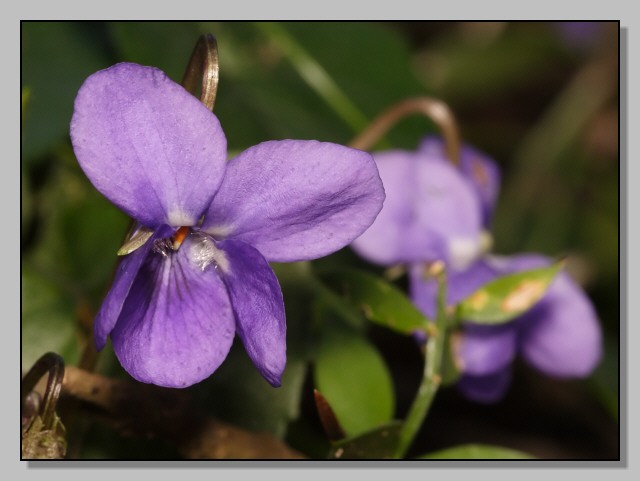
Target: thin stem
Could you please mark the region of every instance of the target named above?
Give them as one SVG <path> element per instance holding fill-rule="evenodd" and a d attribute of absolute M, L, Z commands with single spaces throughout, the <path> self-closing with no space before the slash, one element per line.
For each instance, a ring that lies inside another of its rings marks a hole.
<path fill-rule="evenodd" d="M 63 359 L 57 354 L 50 352 L 40 357 L 23 378 L 21 384 L 21 405 L 24 405 L 27 395 L 33 390 L 40 379 L 47 373 L 49 374 L 48 378 L 42 406 L 41 415 L 44 429 L 51 429 L 54 427 L 55 415 L 55 410 L 62 386 L 65 368 Z"/>
<path fill-rule="evenodd" d="M 416 113 L 423 114 L 434 122 L 439 127 L 445 142 L 447 155 L 454 164 L 459 165 L 460 137 L 456 121 L 454 116 L 447 104 L 439 100 L 428 97 L 417 97 L 405 100 L 392 106 L 380 114 L 363 132 L 350 142 L 349 146 L 363 150 L 369 150 L 401 119 Z"/>
<path fill-rule="evenodd" d="M 395 454 L 396 459 L 402 459 L 411 445 L 425 418 L 441 383 L 441 367 L 444 349 L 444 343 L 447 325 L 446 300 L 446 280 L 443 262 L 438 261 L 431 266 L 431 273 L 436 276 L 438 283 L 437 314 L 435 324 L 431 324 L 428 329 L 428 339 L 425 351 L 425 364 L 422 381 L 402 427 L 399 437 L 399 441 Z"/>
<path fill-rule="evenodd" d="M 183 87 L 194 95 L 196 95 L 198 81 L 201 81 L 201 91 L 200 100 L 208 109 L 213 110 L 216 97 L 219 78 L 219 67 L 217 46 L 217 42 L 215 38 L 212 34 L 205 34 L 199 38 L 193 51 L 190 60 L 183 77 L 182 82 Z"/>

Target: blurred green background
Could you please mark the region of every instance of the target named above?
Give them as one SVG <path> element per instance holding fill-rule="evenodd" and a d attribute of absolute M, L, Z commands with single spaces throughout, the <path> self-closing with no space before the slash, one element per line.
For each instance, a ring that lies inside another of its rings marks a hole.
<path fill-rule="evenodd" d="M 503 186 L 494 223 L 494 252 L 501 254 L 531 251 L 570 258 L 569 269 L 592 298 L 606 334 L 605 358 L 589 381 L 550 380 L 518 364 L 514 384 L 506 399 L 493 407 L 470 404 L 453 389 L 442 390 L 416 444 L 420 453 L 466 442 L 490 442 L 527 451 L 541 457 L 615 459 L 618 455 L 618 407 L 620 300 L 619 269 L 619 23 L 521 22 L 301 22 L 268 23 L 224 22 L 22 22 L 22 150 L 21 167 L 22 359 L 23 373 L 47 350 L 60 353 L 70 365 L 85 365 L 92 318 L 108 286 L 129 220 L 91 187 L 76 162 L 67 136 L 75 95 L 85 77 L 122 60 L 157 66 L 179 83 L 198 36 L 209 32 L 217 37 L 220 62 L 220 80 L 215 110 L 226 133 L 231 154 L 265 140 L 292 138 L 348 143 L 382 110 L 410 96 L 429 95 L 445 101 L 455 113 L 464 141 L 489 154 L 503 169 Z M 252 430 L 267 430 L 313 456 L 324 448 L 323 435 L 311 402 L 313 383 L 308 361 L 324 349 L 308 342 L 312 335 L 302 316 L 305 292 L 295 267 L 275 266 L 288 302 L 289 360 L 283 387 L 274 391 L 261 380 L 238 345 L 214 377 L 193 390 L 211 414 Z M 420 357 L 406 339 L 375 328 L 366 330 L 375 352 L 360 353 L 383 361 L 384 381 L 395 390 L 395 404 L 389 400 L 381 409 L 402 417 L 421 374 Z M 137 458 L 176 457 L 175 451 L 156 441 L 133 442 L 95 422 L 84 433 L 75 455 L 88 458 Z M 423 136 L 436 131 L 435 125 L 420 116 L 402 120 L 378 147 L 415 148 Z M 126 378 L 108 346 L 94 367 L 98 372 Z M 319 262 L 323 265 L 353 265 L 371 270 L 347 248 Z"/>

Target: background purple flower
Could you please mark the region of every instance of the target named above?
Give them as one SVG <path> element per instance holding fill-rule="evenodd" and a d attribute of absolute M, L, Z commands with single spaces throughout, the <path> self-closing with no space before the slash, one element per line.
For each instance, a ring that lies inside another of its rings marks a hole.
<path fill-rule="evenodd" d="M 386 200 L 382 210 L 371 227 L 351 244 L 355 251 L 369 261 L 383 265 L 441 260 L 458 268 L 466 266 L 481 254 L 482 244 L 484 208 L 476 189 L 480 188 L 447 159 L 439 140 L 428 140 L 416 152 L 399 150 L 373 153 L 386 191 Z M 493 189 L 494 176 L 487 176 Z M 470 159 L 472 155 L 465 151 L 464 158 Z M 494 201 L 488 200 L 487 205 Z"/>
<path fill-rule="evenodd" d="M 462 392 L 473 400 L 484 402 L 494 402 L 501 398 L 508 387 L 511 374 L 511 363 L 518 354 L 530 365 L 548 375 L 561 378 L 586 377 L 597 366 L 602 354 L 602 334 L 597 314 L 590 300 L 565 272 L 561 272 L 551 284 L 545 296 L 531 309 L 513 321 L 497 326 L 484 326 L 467 323 L 463 325 L 461 336 L 456 344 L 455 353 L 463 374 L 458 385 Z M 447 305 L 454 305 L 494 278 L 512 273 L 551 265 L 550 259 L 534 254 L 523 254 L 509 257 L 499 257 L 491 256 L 481 259 L 464 271 L 449 271 L 447 281 Z M 425 279 L 419 266 L 415 266 L 410 273 L 411 296 L 416 305 L 428 315 L 434 315 L 437 286 L 434 280 Z"/>
<path fill-rule="evenodd" d="M 482 256 L 480 237 L 483 229 L 490 225 L 500 186 L 500 172 L 494 161 L 484 154 L 466 145 L 461 151 L 459 168 L 446 159 L 443 141 L 436 137 L 426 137 L 417 152 L 393 151 L 374 154 L 387 195 L 384 207 L 372 226 L 351 245 L 365 259 L 384 265 L 406 263 L 410 265 L 410 294 L 414 303 L 430 318 L 436 317 L 437 282 L 425 276 L 425 265 L 439 258 L 447 262 L 447 305 L 455 305 L 484 284 L 502 275 L 549 265 L 550 260 L 542 256 L 526 254 L 504 258 Z M 514 321 L 498 326 L 464 325 L 456 353 L 463 374 L 457 386 L 468 396 L 477 401 L 491 402 L 498 400 L 508 388 L 511 375 L 511 362 L 520 354 L 529 364 L 551 376 L 564 377 L 580 377 L 588 375 L 600 359 L 602 338 L 598 319 L 590 300 L 566 273 L 561 273 L 554 281 L 543 299 L 532 309 Z M 459 245 L 467 245 L 467 250 L 455 250 Z"/>
<path fill-rule="evenodd" d="M 481 203 L 482 211 L 483 226 L 488 228 L 491 223 L 500 188 L 501 175 L 497 163 L 487 155 L 472 146 L 464 144 L 460 152 L 460 159 L 459 169 L 462 174 L 472 185 Z M 424 153 L 430 158 L 445 158 L 446 154 L 444 142 L 439 136 L 427 136 L 420 144 L 419 151 Z"/>
<path fill-rule="evenodd" d="M 282 293 L 268 262 L 307 260 L 327 255 L 350 243 L 372 223 L 382 206 L 384 190 L 370 154 L 335 144 L 292 140 L 265 142 L 250 148 L 227 163 L 226 138 L 215 115 L 195 98 L 158 69 L 124 62 L 89 76 L 77 94 L 70 136 L 78 161 L 95 188 L 153 234 L 145 244 L 121 260 L 112 286 L 95 320 L 94 334 L 97 348 L 102 350 L 110 334 L 120 363 L 137 380 L 169 387 L 185 387 L 208 377 L 225 359 L 237 332 L 257 369 L 274 386 L 279 385 L 286 360 L 286 331 Z"/>

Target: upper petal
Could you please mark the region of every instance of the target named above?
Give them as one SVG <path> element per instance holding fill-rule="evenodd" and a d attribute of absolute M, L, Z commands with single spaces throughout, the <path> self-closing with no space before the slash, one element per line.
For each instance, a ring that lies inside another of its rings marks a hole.
<path fill-rule="evenodd" d="M 457 267 L 464 267 L 479 254 L 481 247 L 481 209 L 480 202 L 471 185 L 452 164 L 439 157 L 430 157 L 424 153 L 403 151 L 388 151 L 374 154 L 386 193 L 385 205 L 372 226 L 352 244 L 353 248 L 366 259 L 384 265 L 409 262 L 425 262 L 441 259 Z"/>
<path fill-rule="evenodd" d="M 347 245 L 371 224 L 382 207 L 384 192 L 375 164 L 368 153 L 336 144 L 313 141 L 284 140 L 265 142 L 252 147 L 230 161 L 224 180 L 205 217 L 203 229 L 218 239 L 234 238 L 254 246 L 270 261 L 282 262 L 314 259 L 331 253 Z"/>
<path fill-rule="evenodd" d="M 76 97 L 71 126 L 71 139 L 77 159 L 89 179 L 100 192 L 129 215 L 148 227 L 155 227 L 165 223 L 174 227 L 195 225 L 209 204 L 222 179 L 226 162 L 226 140 L 217 118 L 196 98 L 158 69 L 130 63 L 120 63 L 92 75 L 85 80 Z"/>
<path fill-rule="evenodd" d="M 286 328 L 284 304 L 281 290 L 277 278 L 266 260 L 256 249 L 240 241 L 230 239 L 216 244 L 221 251 L 222 264 L 220 271 L 228 290 L 236 320 L 236 330 L 244 345 L 247 353 L 264 378 L 273 386 L 279 386 L 286 362 Z"/>
<path fill-rule="evenodd" d="M 487 228 L 492 220 L 496 202 L 499 194 L 501 177 L 500 170 L 495 161 L 485 154 L 474 148 L 468 145 L 463 145 L 460 154 L 460 163 L 459 168 L 462 173 L 471 183 L 482 203 L 483 225 Z M 445 157 L 444 143 L 442 139 L 434 136 L 429 136 L 423 140 L 419 149 L 433 157 Z"/>
<path fill-rule="evenodd" d="M 157 248 L 148 255 L 131 288 L 116 325 L 111 335 L 115 352 L 123 367 L 137 380 L 166 387 L 186 387 L 207 378 L 225 359 L 231 347 L 235 331 L 234 318 L 226 288 L 213 266 L 204 266 L 200 261 L 198 243 L 193 234 L 185 239 L 178 251 Z"/>

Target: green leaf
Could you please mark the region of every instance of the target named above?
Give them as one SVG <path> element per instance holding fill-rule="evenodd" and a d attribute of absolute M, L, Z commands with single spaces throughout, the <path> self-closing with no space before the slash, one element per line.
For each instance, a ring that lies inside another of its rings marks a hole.
<path fill-rule="evenodd" d="M 57 285 L 44 279 L 27 268 L 22 268 L 22 304 L 21 308 L 22 316 L 22 369 L 26 371 L 45 353 L 50 351 L 61 355 L 67 364 L 76 364 L 79 354 L 75 331 L 75 319 L 73 305 L 65 294 L 61 292 Z"/>
<path fill-rule="evenodd" d="M 23 22 L 22 27 L 22 86 L 29 88 L 29 114 L 26 119 L 22 148 L 23 160 L 30 161 L 39 158 L 68 135 L 74 99 L 79 88 L 87 76 L 110 65 L 108 41 L 103 36 L 102 24 L 81 22 Z"/>
<path fill-rule="evenodd" d="M 314 365 L 314 377 L 317 388 L 330 404 L 341 425 L 349 436 L 360 434 L 389 421 L 394 413 L 395 401 L 391 376 L 384 361 L 374 346 L 359 333 L 336 322 L 328 320 L 323 327 L 320 346 Z"/>
<path fill-rule="evenodd" d="M 320 278 L 326 285 L 339 294 L 352 306 L 362 311 L 366 318 L 375 323 L 403 334 L 409 335 L 418 330 L 424 330 L 429 323 L 429 321 L 398 288 L 378 277 L 367 273 L 351 269 L 343 269 L 320 274 Z"/>
<path fill-rule="evenodd" d="M 521 459 L 535 459 L 532 455 L 512 449 L 496 446 L 477 444 L 468 444 L 466 445 L 461 445 L 430 453 L 421 456 L 417 459 L 457 459 L 461 460 L 472 459 L 500 460 Z"/>
<path fill-rule="evenodd" d="M 542 298 L 556 275 L 562 267 L 563 263 L 559 262 L 551 266 L 517 273 L 498 278 L 488 283 L 463 300 L 458 306 L 457 311 L 458 318 L 477 324 L 499 324 L 507 322 L 524 313 Z"/>
<path fill-rule="evenodd" d="M 328 459 L 392 459 L 398 441 L 400 429 L 402 424 L 398 421 L 394 421 L 385 425 L 363 434 L 333 443 Z"/>

